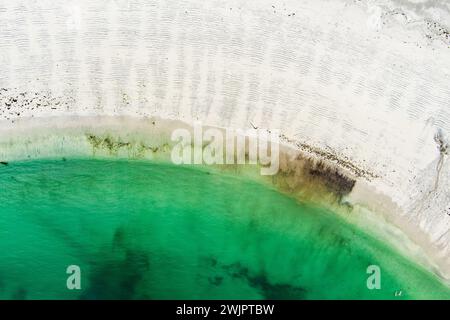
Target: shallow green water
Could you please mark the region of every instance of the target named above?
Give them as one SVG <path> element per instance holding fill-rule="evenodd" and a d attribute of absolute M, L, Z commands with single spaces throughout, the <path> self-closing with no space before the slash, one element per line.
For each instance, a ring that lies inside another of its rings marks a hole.
<path fill-rule="evenodd" d="M 69 159 L 65 161 L 35 161 L 11 163 L 7 166 L 0 166 L 0 299 L 81 298 L 86 299 L 115 298 L 131 299 L 136 298 L 245 298 L 306 299 L 353 298 L 362 299 L 449 298 L 449 291 L 430 274 L 416 267 L 379 242 L 340 220 L 333 214 L 322 209 L 304 205 L 258 183 L 227 175 L 208 172 L 208 168 L 196 169 L 144 162 Z M 81 290 L 68 290 L 66 286 L 66 267 L 77 264 L 81 269 Z M 366 267 L 373 264 L 381 266 L 381 290 L 368 290 Z M 394 297 L 395 290 L 402 290 L 402 296 Z"/>

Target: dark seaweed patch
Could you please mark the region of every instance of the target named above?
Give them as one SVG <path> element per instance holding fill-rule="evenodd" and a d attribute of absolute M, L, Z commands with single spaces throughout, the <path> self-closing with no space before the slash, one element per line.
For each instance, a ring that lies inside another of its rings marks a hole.
<path fill-rule="evenodd" d="M 223 281 L 223 277 L 219 276 L 214 276 L 216 277 L 212 277 L 208 278 L 208 280 L 210 284 L 215 286 L 219 286 L 221 285 Z"/>
<path fill-rule="evenodd" d="M 33 117 L 33 113 L 37 110 L 44 110 L 48 109 L 61 111 L 70 109 L 74 105 L 73 90 L 67 90 L 61 95 L 55 96 L 51 90 L 45 90 L 37 92 L 28 92 L 20 91 L 16 88 L 0 88 L 0 118 L 14 122 L 14 119 L 20 116 L 20 115 L 28 113 Z"/>
<path fill-rule="evenodd" d="M 112 247 L 99 253 L 102 259 L 89 262 L 95 271 L 90 276 L 89 281 L 90 285 L 80 297 L 80 299 L 118 299 L 122 300 L 139 299 L 150 299 L 147 293 L 140 291 L 140 286 L 145 276 L 149 274 L 151 265 L 150 254 L 130 247 L 126 242 L 127 236 L 125 228 L 122 226 L 116 229 L 113 236 Z"/>
<path fill-rule="evenodd" d="M 19 288 L 19 289 L 15 291 L 11 297 L 11 300 L 26 300 L 27 298 L 27 290 L 23 288 Z"/>
<path fill-rule="evenodd" d="M 252 287 L 259 291 L 264 298 L 265 299 L 277 299 L 281 300 L 298 299 L 306 299 L 307 291 L 305 288 L 288 284 L 274 284 L 270 282 L 267 274 L 263 272 L 256 274 L 252 273 L 249 268 L 246 267 L 240 263 L 227 264 L 220 265 L 215 257 L 209 257 L 205 259 L 206 263 L 224 273 L 229 277 L 235 279 L 240 279 L 247 282 Z M 220 286 L 223 281 L 223 276 L 215 276 L 208 279 L 211 285 Z"/>
<path fill-rule="evenodd" d="M 130 151 L 134 150 L 138 153 L 135 155 L 142 157 L 146 151 L 150 151 L 153 153 L 160 151 L 165 151 L 169 149 L 169 144 L 165 143 L 159 146 L 148 146 L 141 142 L 132 142 L 122 141 L 119 139 L 115 139 L 110 136 L 101 137 L 96 135 L 88 134 L 87 137 L 88 142 L 91 144 L 94 150 L 99 149 L 103 149 L 109 151 L 110 154 L 115 154 L 121 149 L 125 148 Z"/>
<path fill-rule="evenodd" d="M 108 262 L 99 265 L 95 262 L 92 263 L 96 270 L 89 278 L 90 285 L 87 289 L 80 297 L 80 299 L 117 299 L 124 300 L 150 298 L 146 296 L 144 297 L 139 290 L 139 285 L 150 269 L 150 260 L 148 255 L 140 251 L 128 249 L 125 252 L 125 257 L 121 259 L 110 257 L 112 259 L 101 259 Z"/>
<path fill-rule="evenodd" d="M 351 210 L 351 205 L 342 201 L 344 197 L 352 191 L 356 183 L 355 178 L 338 166 L 334 164 L 329 164 L 327 160 L 317 160 L 304 156 L 300 153 L 293 157 L 287 154 L 282 154 L 283 159 L 280 163 L 280 169 L 276 176 L 272 177 L 272 182 L 282 191 L 292 195 L 302 200 L 321 201 L 325 199 L 332 201 L 344 206 Z"/>
<path fill-rule="evenodd" d="M 312 168 L 310 168 L 308 173 L 313 177 L 321 179 L 327 188 L 329 190 L 336 194 L 340 198 L 345 195 L 351 192 L 355 184 L 355 180 L 348 177 L 341 173 L 336 169 L 326 167 L 322 162 L 320 162 Z"/>

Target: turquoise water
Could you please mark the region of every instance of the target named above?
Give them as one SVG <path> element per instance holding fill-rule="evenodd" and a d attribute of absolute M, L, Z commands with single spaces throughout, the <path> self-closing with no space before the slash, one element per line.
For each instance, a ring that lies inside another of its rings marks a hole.
<path fill-rule="evenodd" d="M 422 270 L 380 242 L 347 224 L 332 213 L 320 208 L 300 203 L 261 184 L 234 176 L 214 173 L 207 168 L 184 167 L 135 161 L 68 159 L 15 162 L 0 166 L 0 299 L 213 299 L 224 298 L 247 299 L 379 299 L 450 298 L 449 290 L 432 275 Z M 81 290 L 67 290 L 66 267 L 77 264 L 81 270 Z M 368 266 L 376 264 L 381 267 L 381 290 L 369 290 L 366 285 Z M 397 290 L 402 290 L 401 296 L 394 296 Z"/>

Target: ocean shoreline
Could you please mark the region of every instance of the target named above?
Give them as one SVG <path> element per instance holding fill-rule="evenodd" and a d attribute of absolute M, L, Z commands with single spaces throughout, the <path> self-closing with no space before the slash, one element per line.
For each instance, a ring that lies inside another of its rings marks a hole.
<path fill-rule="evenodd" d="M 214 166 L 215 170 L 227 171 L 266 183 L 300 200 L 307 200 L 322 205 L 336 212 L 346 220 L 388 243 L 407 257 L 438 276 L 448 286 L 450 268 L 446 265 L 441 252 L 418 227 L 403 218 L 399 211 L 403 209 L 396 205 L 388 195 L 378 192 L 370 183 L 378 178 L 357 175 L 333 160 L 321 158 L 319 154 L 296 148 L 291 144 L 282 141 L 280 150 L 281 158 L 285 159 L 284 169 L 286 174 L 274 182 L 272 177 L 261 177 L 257 168 L 241 170 L 228 166 Z M 170 134 L 174 128 L 190 128 L 190 124 L 180 121 L 153 117 L 149 118 L 121 116 L 67 116 L 65 117 L 37 117 L 26 119 L 18 119 L 12 123 L 2 123 L 0 130 L 0 161 L 8 161 L 57 157 L 83 156 L 94 157 L 144 159 L 156 161 L 170 161 Z M 327 188 L 327 170 L 341 174 L 354 181 L 354 185 L 347 194 L 336 194 L 336 190 Z M 324 174 L 318 181 L 305 174 L 305 163 L 309 165 L 319 163 L 325 164 Z M 90 140 L 89 136 L 98 136 L 97 145 Z M 132 144 L 117 144 L 118 141 Z M 304 193 L 309 189 L 310 193 Z"/>

